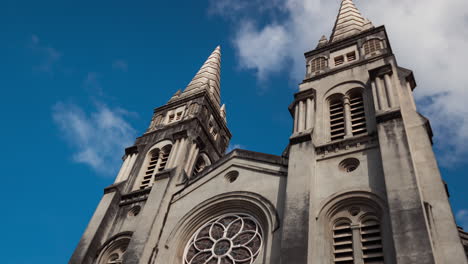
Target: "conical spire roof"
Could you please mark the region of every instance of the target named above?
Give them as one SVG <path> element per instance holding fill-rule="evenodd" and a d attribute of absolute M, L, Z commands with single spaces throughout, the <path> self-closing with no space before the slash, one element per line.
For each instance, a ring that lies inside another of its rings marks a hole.
<path fill-rule="evenodd" d="M 337 18 L 333 31 L 330 38 L 330 42 L 335 42 L 342 39 L 358 34 L 363 31 L 373 27 L 372 23 L 368 19 L 363 18 L 361 14 L 354 4 L 352 0 L 342 0 L 341 6 Z"/>
<path fill-rule="evenodd" d="M 221 49 L 219 45 L 212 53 L 186 88 L 182 94 L 190 94 L 194 92 L 200 91 L 202 89 L 206 89 L 219 107 L 220 103 L 220 85 L 221 63 Z"/>

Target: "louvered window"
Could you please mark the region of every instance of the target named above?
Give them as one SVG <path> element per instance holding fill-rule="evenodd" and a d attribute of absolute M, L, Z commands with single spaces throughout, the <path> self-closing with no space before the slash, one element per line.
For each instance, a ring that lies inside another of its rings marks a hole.
<path fill-rule="evenodd" d="M 358 93 L 357 93 L 350 95 L 351 122 L 352 130 L 352 134 L 355 135 L 363 134 L 367 132 L 366 123 L 365 111 L 364 107 L 364 103 L 362 94 Z"/>
<path fill-rule="evenodd" d="M 382 41 L 378 39 L 372 39 L 364 43 L 364 51 L 366 55 L 369 54 L 370 54 L 382 49 Z"/>
<path fill-rule="evenodd" d="M 196 161 L 192 174 L 192 178 L 193 177 L 199 174 L 206 166 L 206 162 L 202 156 L 201 156 L 197 159 L 197 163 Z"/>
<path fill-rule="evenodd" d="M 339 57 L 335 57 L 334 62 L 335 60 L 335 66 L 338 66 L 343 64 L 344 62 L 344 56 L 337 56 Z"/>
<path fill-rule="evenodd" d="M 362 250 L 363 260 L 365 264 L 384 264 L 384 259 L 382 241 L 380 223 L 376 220 L 367 220 L 361 224 L 361 236 Z"/>
<path fill-rule="evenodd" d="M 160 158 L 161 160 L 159 166 L 158 171 L 163 171 L 165 169 L 172 147 L 171 145 L 164 147 L 162 151 L 161 152 Z"/>
<path fill-rule="evenodd" d="M 151 152 L 150 157 L 149 163 L 146 170 L 141 183 L 140 188 L 140 189 L 144 189 L 150 187 L 152 183 L 154 173 L 158 164 L 159 158 L 159 150 L 155 150 Z"/>
<path fill-rule="evenodd" d="M 344 223 L 340 223 L 335 225 L 333 229 L 333 242 L 334 264 L 354 264 L 353 243 L 353 235 L 349 221 Z"/>
<path fill-rule="evenodd" d="M 331 101 L 330 102 L 330 124 L 331 140 L 334 140 L 343 139 L 345 134 L 345 127 L 344 110 L 343 101 L 340 99 L 336 99 Z"/>
<path fill-rule="evenodd" d="M 347 61 L 350 62 L 356 60 L 356 52 L 352 51 L 354 52 L 351 52 L 346 55 L 347 57 Z"/>
<path fill-rule="evenodd" d="M 327 60 L 325 58 L 322 57 L 312 60 L 311 65 L 311 72 L 314 73 L 321 72 L 319 71 L 325 70 L 326 64 L 327 64 Z"/>
<path fill-rule="evenodd" d="M 150 152 L 149 160 L 141 183 L 140 185 L 140 189 L 144 189 L 148 188 L 152 186 L 155 180 L 155 174 L 164 170 L 167 164 L 168 159 L 173 145 L 168 145 L 160 150 L 156 149 Z"/>

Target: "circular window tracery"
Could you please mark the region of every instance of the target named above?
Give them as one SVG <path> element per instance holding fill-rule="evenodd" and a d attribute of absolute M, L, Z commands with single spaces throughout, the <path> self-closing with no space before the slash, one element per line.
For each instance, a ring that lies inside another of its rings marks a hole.
<path fill-rule="evenodd" d="M 130 236 L 123 236 L 118 238 L 117 238 L 104 248 L 98 258 L 98 261 L 95 263 L 102 264 L 122 264 L 124 255 L 130 242 Z"/>
<path fill-rule="evenodd" d="M 198 229 L 194 234 L 185 248 L 184 257 L 184 264 L 252 264 L 259 253 L 261 249 L 263 241 L 263 232 L 260 225 L 254 217 L 244 214 L 228 214 L 213 219 Z"/>

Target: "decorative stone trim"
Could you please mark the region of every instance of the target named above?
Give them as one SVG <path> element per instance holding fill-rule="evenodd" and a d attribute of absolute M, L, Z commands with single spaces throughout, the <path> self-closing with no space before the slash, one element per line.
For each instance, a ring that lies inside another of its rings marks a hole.
<path fill-rule="evenodd" d="M 321 160 L 346 154 L 357 151 L 361 151 L 367 149 L 374 148 L 378 146 L 378 141 L 376 137 L 368 135 L 353 137 L 338 141 L 333 142 L 323 145 L 316 146 L 316 153 L 318 157 L 318 160 Z"/>
<path fill-rule="evenodd" d="M 378 124 L 381 123 L 386 122 L 391 120 L 396 119 L 402 118 L 402 115 L 400 109 L 395 109 L 397 110 L 392 110 L 382 113 L 376 115 L 376 120 Z"/>
<path fill-rule="evenodd" d="M 393 73 L 392 66 L 389 64 L 383 66 L 370 70 L 369 69 L 369 74 L 372 80 L 378 77 L 382 77 L 387 74 L 391 75 Z"/>
<path fill-rule="evenodd" d="M 125 149 L 125 154 L 128 155 L 137 154 L 138 152 L 138 146 L 132 146 Z"/>
<path fill-rule="evenodd" d="M 311 141 L 312 137 L 311 136 L 311 131 L 305 131 L 307 132 L 296 134 L 294 134 L 290 139 L 290 144 L 293 145 L 309 141 Z"/>
<path fill-rule="evenodd" d="M 142 201 L 146 201 L 148 197 L 151 190 L 151 188 L 147 188 L 147 189 L 138 190 L 122 196 L 120 201 L 119 206 L 123 206 L 132 204 L 137 203 Z"/>

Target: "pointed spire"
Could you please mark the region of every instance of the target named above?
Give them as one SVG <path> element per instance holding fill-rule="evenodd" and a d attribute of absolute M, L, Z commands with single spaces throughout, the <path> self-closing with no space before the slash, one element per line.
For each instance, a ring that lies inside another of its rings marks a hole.
<path fill-rule="evenodd" d="M 219 107 L 220 103 L 220 83 L 221 61 L 221 47 L 217 46 L 216 48 L 209 57 L 189 84 L 183 93 L 190 93 L 198 91 L 202 89 L 206 89 Z"/>
<path fill-rule="evenodd" d="M 368 20 L 362 17 L 359 11 L 354 4 L 352 0 L 342 0 L 341 6 L 337 18 L 333 31 L 330 38 L 330 42 L 334 42 L 360 33 L 365 30 L 373 27 L 372 23 Z"/>

